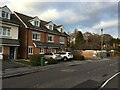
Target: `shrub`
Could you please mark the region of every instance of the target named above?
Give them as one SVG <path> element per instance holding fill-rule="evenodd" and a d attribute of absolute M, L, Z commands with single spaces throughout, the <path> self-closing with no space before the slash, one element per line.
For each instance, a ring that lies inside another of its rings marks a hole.
<path fill-rule="evenodd" d="M 53 60 L 55 59 L 51 58 L 47 60 L 48 62 L 48 64 L 57 64 L 58 62 L 58 60 Z"/>
<path fill-rule="evenodd" d="M 80 53 L 82 53 L 78 51 L 74 51 L 73 54 L 73 59 L 78 60 L 84 60 L 84 56 L 81 56 Z"/>
<path fill-rule="evenodd" d="M 80 59 L 80 54 L 78 52 L 74 52 L 73 55 L 73 59 L 78 60 Z"/>
<path fill-rule="evenodd" d="M 33 55 L 29 57 L 31 58 L 30 59 L 31 65 L 36 66 L 40 66 L 41 64 L 41 57 L 44 55 Z"/>

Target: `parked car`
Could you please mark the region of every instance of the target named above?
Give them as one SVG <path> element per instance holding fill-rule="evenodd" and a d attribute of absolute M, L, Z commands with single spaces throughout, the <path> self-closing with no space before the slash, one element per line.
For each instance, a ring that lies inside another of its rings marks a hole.
<path fill-rule="evenodd" d="M 52 58 L 52 59 L 57 60 L 61 60 L 62 58 L 59 54 L 51 52 L 52 53 L 45 53 L 44 56 L 46 60 L 48 60 Z"/>
<path fill-rule="evenodd" d="M 73 59 L 73 54 L 70 52 L 60 52 L 56 54 L 58 54 L 63 58 L 61 59 L 65 61 Z"/>

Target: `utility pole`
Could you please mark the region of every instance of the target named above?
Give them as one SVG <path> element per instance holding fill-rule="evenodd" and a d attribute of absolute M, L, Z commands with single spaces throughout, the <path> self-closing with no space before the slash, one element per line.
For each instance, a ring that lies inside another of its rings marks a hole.
<path fill-rule="evenodd" d="M 101 29 L 101 58 L 103 54 L 102 55 L 103 49 L 103 29 Z"/>
<path fill-rule="evenodd" d="M 103 51 L 103 29 L 101 29 L 101 51 Z"/>

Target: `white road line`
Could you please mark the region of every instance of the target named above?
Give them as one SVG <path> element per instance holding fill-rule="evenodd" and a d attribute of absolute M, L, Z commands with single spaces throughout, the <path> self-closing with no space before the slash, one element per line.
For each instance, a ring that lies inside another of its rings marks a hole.
<path fill-rule="evenodd" d="M 103 86 L 104 88 L 106 84 L 115 77 L 119 74 L 120 74 L 120 72 L 117 73 L 111 77 L 101 86 L 99 90 L 103 88 Z"/>

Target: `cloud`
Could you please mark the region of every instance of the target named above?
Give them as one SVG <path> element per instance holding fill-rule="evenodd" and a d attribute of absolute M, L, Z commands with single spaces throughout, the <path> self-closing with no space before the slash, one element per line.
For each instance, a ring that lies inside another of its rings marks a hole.
<path fill-rule="evenodd" d="M 42 19 L 46 20 L 50 20 L 57 19 L 60 17 L 60 13 L 55 9 L 48 9 L 48 10 L 42 13 L 42 15 L 41 13 L 39 17 Z"/>
<path fill-rule="evenodd" d="M 113 27 L 111 28 L 116 27 L 118 27 L 118 20 L 110 20 L 112 21 L 103 22 L 103 21 L 99 24 L 94 25 L 92 28 L 94 29 L 98 29 L 105 28 L 103 29 L 109 28 Z"/>
<path fill-rule="evenodd" d="M 70 31 L 69 32 L 75 29 L 76 28 L 82 28 L 82 32 L 88 31 L 93 32 L 99 33 L 99 31 L 95 30 L 97 29 L 99 30 L 101 27 L 106 29 L 107 31 L 109 28 L 109 32 L 108 33 L 116 29 L 117 25 L 118 11 L 118 3 L 115 3 L 119 0 L 91 0 L 93 1 L 87 0 L 60 0 L 62 1 L 54 0 L 17 0 L 1 0 L 2 2 L 2 4 L 0 2 L 0 5 L 7 5 L 11 10 L 11 11 L 15 11 L 31 16 L 38 16 L 40 19 L 45 20 L 52 21 L 57 24 L 61 24 L 64 25 L 66 31 Z M 76 2 L 77 1 L 79 2 Z"/>

